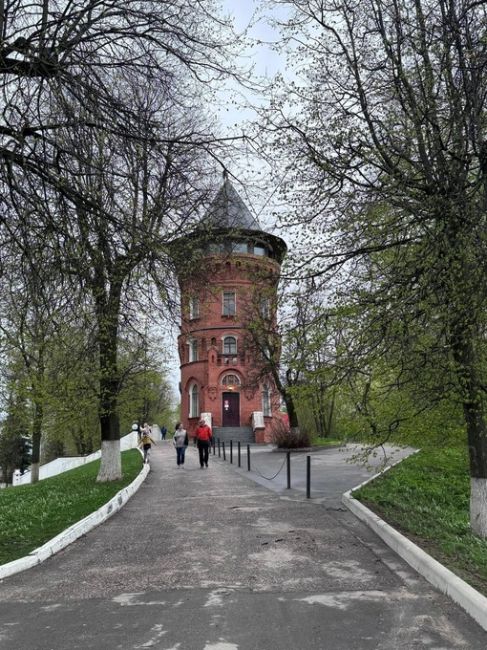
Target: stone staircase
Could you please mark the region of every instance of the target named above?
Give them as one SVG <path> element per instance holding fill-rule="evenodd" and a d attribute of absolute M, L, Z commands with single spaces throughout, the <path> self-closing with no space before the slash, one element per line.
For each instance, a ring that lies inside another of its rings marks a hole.
<path fill-rule="evenodd" d="M 232 440 L 235 444 L 239 441 L 243 444 L 255 443 L 255 436 L 251 427 L 247 426 L 243 426 L 239 427 L 213 427 L 213 434 L 216 444 L 218 439 L 226 444 Z"/>

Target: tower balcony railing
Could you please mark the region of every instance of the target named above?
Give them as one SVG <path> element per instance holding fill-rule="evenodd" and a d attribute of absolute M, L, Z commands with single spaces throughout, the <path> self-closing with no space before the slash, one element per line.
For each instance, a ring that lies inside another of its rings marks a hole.
<path fill-rule="evenodd" d="M 217 359 L 217 365 L 222 366 L 232 366 L 241 365 L 239 366 L 245 365 L 245 354 L 218 354 Z"/>

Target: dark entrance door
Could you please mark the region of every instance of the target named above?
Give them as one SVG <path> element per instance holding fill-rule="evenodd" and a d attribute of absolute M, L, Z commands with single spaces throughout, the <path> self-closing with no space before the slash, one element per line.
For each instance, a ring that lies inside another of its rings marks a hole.
<path fill-rule="evenodd" d="M 240 426 L 240 402 L 238 393 L 228 392 L 224 392 L 222 395 L 222 427 Z"/>

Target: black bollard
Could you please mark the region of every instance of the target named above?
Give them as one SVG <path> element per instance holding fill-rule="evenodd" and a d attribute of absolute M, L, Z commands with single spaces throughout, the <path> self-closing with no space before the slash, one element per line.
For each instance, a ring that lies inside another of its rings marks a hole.
<path fill-rule="evenodd" d="M 311 498 L 310 490 L 311 476 L 311 456 L 308 455 L 307 458 L 306 482 L 306 496 L 307 498 Z"/>
<path fill-rule="evenodd" d="M 287 460 L 286 458 L 287 464 L 287 489 L 291 489 L 291 467 L 290 458 L 291 454 L 289 450 L 287 453 Z"/>
<path fill-rule="evenodd" d="M 247 470 L 250 471 L 251 471 L 250 451 L 250 446 L 251 445 L 247 444 Z"/>
<path fill-rule="evenodd" d="M 237 442 L 238 450 L 237 449 L 238 457 L 238 466 L 240 469 L 241 465 L 241 442 L 239 441 Z"/>
<path fill-rule="evenodd" d="M 223 460 L 226 460 L 225 443 L 225 441 L 223 441 L 222 444 L 222 450 L 223 456 Z"/>
<path fill-rule="evenodd" d="M 233 442 L 234 441 L 230 440 L 230 463 L 233 464 Z"/>
<path fill-rule="evenodd" d="M 221 445 L 219 437 L 218 440 L 218 457 L 221 457 Z"/>

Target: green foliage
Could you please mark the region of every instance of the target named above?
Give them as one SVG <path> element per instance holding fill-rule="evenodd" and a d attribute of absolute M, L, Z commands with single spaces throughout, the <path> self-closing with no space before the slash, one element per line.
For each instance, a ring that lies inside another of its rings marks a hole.
<path fill-rule="evenodd" d="M 378 373 L 380 379 L 372 381 L 364 401 L 364 384 L 337 388 L 336 429 L 340 438 L 370 442 L 375 444 L 388 441 L 397 444 L 425 447 L 459 443 L 465 441 L 465 428 L 460 407 L 457 402 L 446 397 L 438 400 L 431 400 L 431 394 L 416 384 L 401 386 L 390 385 L 385 374 Z"/>
<path fill-rule="evenodd" d="M 487 595 L 487 540 L 482 540 L 472 534 L 469 524 L 469 496 L 470 486 L 467 451 L 459 446 L 426 450 L 408 458 L 366 486 L 355 492 L 354 496 L 373 510 L 393 526 L 400 530 L 442 563 L 446 565 L 477 589 Z"/>
<path fill-rule="evenodd" d="M 126 380 L 120 394 L 119 401 L 121 432 L 129 432 L 134 421 L 162 424 L 166 422 L 172 422 L 174 418 L 173 411 L 171 390 L 168 382 L 160 371 L 155 369 L 142 369 L 138 372 L 131 374 Z"/>
<path fill-rule="evenodd" d="M 107 502 L 119 491 L 134 480 L 142 466 L 141 454 L 136 450 L 130 450 L 122 453 L 122 465 L 123 477 L 120 481 L 96 483 L 100 460 L 33 484 L 0 490 L 0 564 L 22 557 L 49 540 L 71 525 L 93 512 Z"/>
<path fill-rule="evenodd" d="M 46 344 L 44 357 L 45 367 L 41 389 L 36 389 L 36 398 L 42 403 L 42 464 L 63 455 L 86 455 L 100 448 L 99 394 L 99 376 L 97 347 L 81 311 L 73 321 L 62 323 Z M 135 420 L 172 421 L 171 402 L 172 398 L 169 385 L 160 369 L 161 364 L 155 343 L 151 341 L 144 350 L 142 337 L 135 335 L 129 336 L 123 330 L 121 334 L 119 412 L 121 423 L 121 435 L 129 432 Z M 10 351 L 7 368 L 7 386 L 10 397 L 4 407 L 7 412 L 6 426 L 13 426 L 17 433 L 30 434 L 33 426 L 34 410 L 32 401 L 33 393 L 29 388 L 29 375 L 24 368 L 21 356 L 18 352 Z M 11 470 L 20 466 L 16 461 Z"/>

